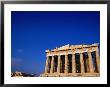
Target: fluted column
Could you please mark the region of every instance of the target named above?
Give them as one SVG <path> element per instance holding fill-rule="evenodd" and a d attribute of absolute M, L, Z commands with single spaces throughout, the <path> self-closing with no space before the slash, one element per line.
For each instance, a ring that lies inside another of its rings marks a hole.
<path fill-rule="evenodd" d="M 100 61 L 98 49 L 97 47 L 96 53 L 96 57 L 97 69 L 99 73 L 100 71 Z"/>
<path fill-rule="evenodd" d="M 89 69 L 92 74 L 94 71 L 93 62 L 91 52 L 88 52 L 89 62 Z"/>
<path fill-rule="evenodd" d="M 72 73 L 75 73 L 76 72 L 76 68 L 75 59 L 75 54 L 72 54 Z"/>
<path fill-rule="evenodd" d="M 48 68 L 49 68 L 48 64 L 49 60 L 49 56 L 47 56 L 45 68 L 45 73 L 48 73 Z"/>
<path fill-rule="evenodd" d="M 50 73 L 53 73 L 54 65 L 54 56 L 52 56 L 51 65 Z"/>
<path fill-rule="evenodd" d="M 85 72 L 84 65 L 83 53 L 80 53 L 80 57 L 81 69 L 81 73 L 84 73 Z"/>
<path fill-rule="evenodd" d="M 68 71 L 68 55 L 65 55 L 65 73 L 69 72 Z"/>
<path fill-rule="evenodd" d="M 58 62 L 57 73 L 60 73 L 60 55 L 58 55 Z"/>
<path fill-rule="evenodd" d="M 89 58 L 86 58 L 86 64 L 87 72 L 89 72 Z"/>

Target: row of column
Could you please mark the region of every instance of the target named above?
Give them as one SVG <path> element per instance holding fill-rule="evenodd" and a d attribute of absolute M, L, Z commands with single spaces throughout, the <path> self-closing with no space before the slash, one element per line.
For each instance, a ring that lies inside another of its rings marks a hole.
<path fill-rule="evenodd" d="M 91 52 L 88 52 L 89 65 L 90 73 L 94 73 L 94 68 L 92 58 Z M 80 65 L 81 69 L 81 73 L 85 73 L 84 64 L 83 53 L 80 53 L 80 61 L 81 67 Z M 75 58 L 75 54 L 72 54 L 72 73 L 76 73 L 76 65 Z M 64 73 L 68 73 L 68 55 L 69 54 L 65 55 L 65 66 Z M 100 62 L 99 58 L 99 54 L 97 50 L 96 52 L 96 60 L 98 72 L 100 71 L 100 66 L 99 62 Z M 53 73 L 54 65 L 54 56 L 52 56 L 51 64 L 50 73 Z M 48 73 L 48 69 L 49 65 L 48 67 L 49 62 L 48 64 L 49 58 L 49 56 L 47 56 L 46 64 L 45 69 L 45 73 Z M 57 73 L 60 73 L 60 55 L 58 55 L 58 60 Z"/>

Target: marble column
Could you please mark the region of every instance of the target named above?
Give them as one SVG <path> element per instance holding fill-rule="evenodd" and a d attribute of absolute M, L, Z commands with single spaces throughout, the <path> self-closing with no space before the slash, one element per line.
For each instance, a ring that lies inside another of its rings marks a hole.
<path fill-rule="evenodd" d="M 88 52 L 89 62 L 89 67 L 90 73 L 93 73 L 94 71 L 93 62 L 91 52 Z"/>
<path fill-rule="evenodd" d="M 80 61 L 81 67 L 80 65 L 81 69 L 81 73 L 84 73 L 85 72 L 84 65 L 83 53 L 80 53 Z"/>
<path fill-rule="evenodd" d="M 60 55 L 58 55 L 58 64 L 57 69 L 57 73 L 60 73 Z"/>
<path fill-rule="evenodd" d="M 75 54 L 72 54 L 72 73 L 76 73 L 76 69 L 75 58 Z"/>
<path fill-rule="evenodd" d="M 86 58 L 86 62 L 87 74 L 89 71 L 89 58 Z"/>
<path fill-rule="evenodd" d="M 49 65 L 48 67 L 49 62 L 48 64 L 49 60 L 49 56 L 47 56 L 45 69 L 45 73 L 48 73 Z"/>
<path fill-rule="evenodd" d="M 65 55 L 65 73 L 68 73 L 68 55 Z"/>
<path fill-rule="evenodd" d="M 54 67 L 54 56 L 52 56 L 51 65 L 50 73 L 53 73 Z"/>
<path fill-rule="evenodd" d="M 96 53 L 96 57 L 97 69 L 99 73 L 100 71 L 100 61 L 98 49 L 97 47 Z"/>

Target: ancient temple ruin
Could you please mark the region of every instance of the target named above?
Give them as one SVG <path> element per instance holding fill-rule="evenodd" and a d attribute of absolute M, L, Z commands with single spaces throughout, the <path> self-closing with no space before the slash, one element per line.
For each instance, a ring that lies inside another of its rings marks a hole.
<path fill-rule="evenodd" d="M 58 48 L 56 47 L 55 49 L 51 50 L 46 50 L 46 59 L 45 72 L 39 76 L 44 77 L 60 77 L 81 76 L 81 77 L 84 76 L 100 76 L 100 64 L 99 51 L 99 47 L 97 43 L 90 45 L 69 45 L 69 44 Z"/>

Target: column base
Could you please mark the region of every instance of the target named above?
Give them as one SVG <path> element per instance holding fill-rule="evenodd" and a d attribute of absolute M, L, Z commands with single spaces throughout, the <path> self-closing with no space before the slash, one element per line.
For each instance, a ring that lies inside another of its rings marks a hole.
<path fill-rule="evenodd" d="M 75 74 L 71 73 L 43 73 L 45 74 L 41 74 L 40 77 L 100 77 L 100 74 L 98 73 L 73 73 Z"/>

